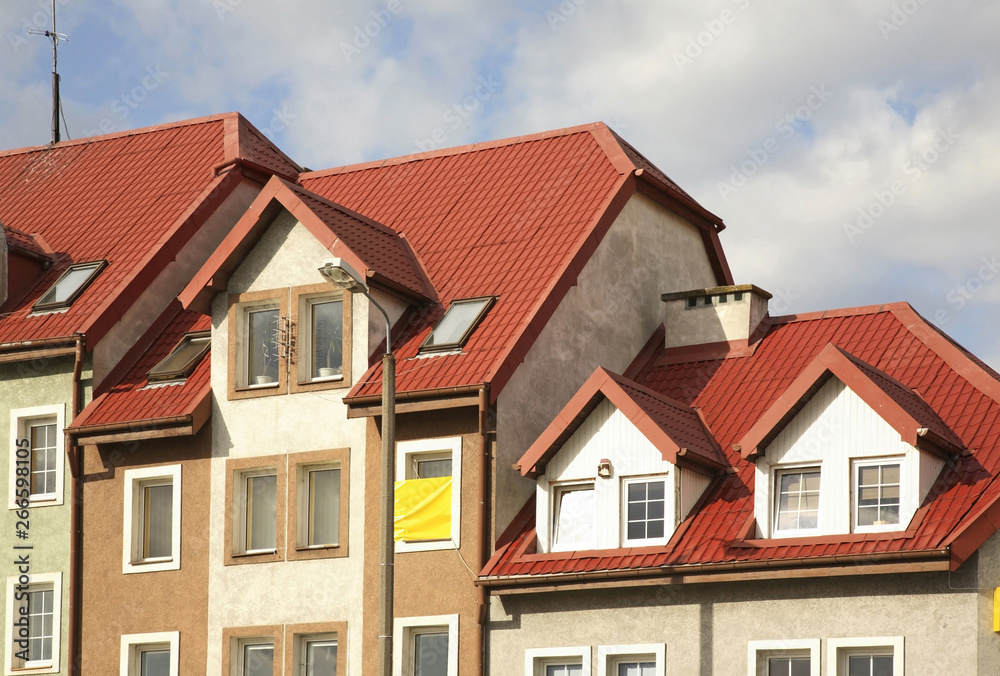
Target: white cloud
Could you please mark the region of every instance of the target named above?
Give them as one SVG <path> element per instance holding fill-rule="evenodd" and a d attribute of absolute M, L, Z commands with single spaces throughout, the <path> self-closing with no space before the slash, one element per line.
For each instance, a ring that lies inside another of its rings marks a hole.
<path fill-rule="evenodd" d="M 560 0 L 538 3 L 377 0 L 354 3 L 320 3 L 292 0 L 178 0 L 137 3 L 115 0 L 97 8 L 67 0 L 59 8 L 75 35 L 63 61 L 72 127 L 85 128 L 109 115 L 110 103 L 140 82 L 145 68 L 160 66 L 171 79 L 116 124 L 128 126 L 239 109 L 301 163 L 317 168 L 605 119 L 729 226 L 722 238 L 738 281 L 753 282 L 778 293 L 789 312 L 908 299 L 928 316 L 944 309 L 949 331 L 970 348 L 1000 365 L 992 336 L 980 328 L 998 320 L 1000 284 L 990 280 L 958 309 L 948 296 L 978 272 L 982 256 L 1000 252 L 995 216 L 1000 206 L 994 187 L 1000 179 L 1000 80 L 994 58 L 1000 6 L 966 0 L 907 3 L 879 0 L 818 3 L 716 0 L 702 3 L 666 3 L 653 0 Z M 0 87 L 11 94 L 0 105 L 0 131 L 6 147 L 47 141 L 47 58 L 44 44 L 3 54 Z M 38 10 L 37 0 L 15 0 L 0 24 L 4 35 Z M 851 238 L 844 229 L 867 214 L 872 222 Z M 893 13 L 905 4 L 920 8 L 908 14 Z"/>

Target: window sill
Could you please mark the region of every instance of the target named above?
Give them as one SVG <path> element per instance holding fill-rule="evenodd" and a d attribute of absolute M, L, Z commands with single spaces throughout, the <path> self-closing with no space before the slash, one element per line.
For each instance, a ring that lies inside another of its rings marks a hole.
<path fill-rule="evenodd" d="M 338 542 L 337 544 L 323 545 L 301 546 L 296 546 L 294 551 L 301 552 L 321 551 L 328 550 L 335 550 L 340 548 L 340 544 Z"/>
<path fill-rule="evenodd" d="M 277 380 L 273 382 L 263 383 L 258 384 L 248 385 L 236 388 L 237 391 L 258 390 L 278 387 L 279 383 Z"/>
<path fill-rule="evenodd" d="M 337 376 L 319 377 L 313 378 L 309 380 L 298 383 L 301 385 L 306 385 L 310 384 L 343 381 L 343 375 L 335 375 Z"/>
<path fill-rule="evenodd" d="M 263 549 L 261 550 L 252 550 L 250 551 L 233 553 L 232 556 L 235 557 L 243 557 L 264 556 L 273 555 L 277 553 L 277 549 Z"/>
<path fill-rule="evenodd" d="M 134 566 L 138 566 L 153 565 L 172 562 L 174 560 L 173 557 L 162 557 L 158 558 L 153 558 L 145 559 L 141 560 L 131 561 L 129 565 Z"/>

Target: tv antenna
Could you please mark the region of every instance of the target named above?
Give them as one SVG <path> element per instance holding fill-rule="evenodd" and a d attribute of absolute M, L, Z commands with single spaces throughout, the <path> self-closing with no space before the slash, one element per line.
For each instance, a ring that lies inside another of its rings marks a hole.
<path fill-rule="evenodd" d="M 42 30 L 29 28 L 25 31 L 30 35 L 43 35 L 52 41 L 52 59 L 53 63 L 52 72 L 52 144 L 60 142 L 60 133 L 59 116 L 61 108 L 59 89 L 58 60 L 58 45 L 60 41 L 69 41 L 68 35 L 56 31 L 56 0 L 52 0 L 52 30 Z"/>

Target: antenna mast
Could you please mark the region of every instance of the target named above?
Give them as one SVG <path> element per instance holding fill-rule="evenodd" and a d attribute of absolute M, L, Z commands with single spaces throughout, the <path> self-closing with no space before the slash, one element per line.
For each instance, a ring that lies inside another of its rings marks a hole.
<path fill-rule="evenodd" d="M 27 33 L 35 35 L 43 35 L 51 39 L 53 51 L 52 86 L 52 144 L 60 142 L 60 127 L 59 120 L 60 104 L 58 65 L 58 44 L 60 40 L 69 41 L 69 36 L 56 32 L 56 0 L 52 0 L 52 29 L 44 31 L 28 28 Z"/>

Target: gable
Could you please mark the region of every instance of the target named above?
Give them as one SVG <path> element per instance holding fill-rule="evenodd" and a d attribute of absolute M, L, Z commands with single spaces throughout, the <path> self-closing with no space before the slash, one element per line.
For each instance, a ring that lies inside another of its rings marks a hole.
<path fill-rule="evenodd" d="M 856 393 L 836 377 L 830 377 L 781 429 L 756 461 L 755 511 L 758 537 L 780 537 L 773 522 L 778 481 L 781 472 L 811 469 L 819 473 L 819 524 L 813 533 L 796 531 L 793 535 L 850 533 L 854 531 L 852 511 L 855 507 L 856 467 L 869 461 L 882 461 L 899 466 L 899 524 L 882 530 L 905 530 L 917 509 L 923 501 L 944 465 L 944 460 L 901 439 L 900 433 Z"/>

